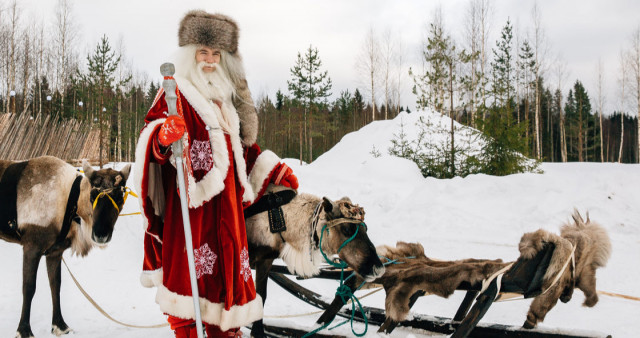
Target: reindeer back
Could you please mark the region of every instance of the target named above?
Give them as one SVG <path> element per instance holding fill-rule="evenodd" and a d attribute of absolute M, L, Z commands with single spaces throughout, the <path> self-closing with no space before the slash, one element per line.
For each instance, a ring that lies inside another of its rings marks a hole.
<path fill-rule="evenodd" d="M 611 254 L 611 242 L 607 232 L 602 226 L 595 222 L 591 222 L 587 213 L 587 219 L 585 222 L 577 210 L 574 210 L 573 219 L 574 223 L 567 223 L 561 227 L 561 236 L 569 241 L 576 246 L 576 275 L 580 275 L 584 268 L 591 265 L 596 268 L 605 266 Z"/>

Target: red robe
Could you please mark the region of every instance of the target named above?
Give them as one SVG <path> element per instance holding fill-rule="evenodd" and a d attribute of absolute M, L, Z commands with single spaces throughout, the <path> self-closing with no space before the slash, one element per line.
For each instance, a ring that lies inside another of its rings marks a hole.
<path fill-rule="evenodd" d="M 262 300 L 256 294 L 249 264 L 247 240 L 243 209 L 263 193 L 276 166 L 281 160 L 270 151 L 261 152 L 257 145 L 243 146 L 239 134 L 239 123 L 236 112 L 228 113 L 231 132 L 225 133 L 220 127 L 215 110 L 221 107 L 208 101 L 187 81 L 176 78 L 179 92 L 178 110 L 185 119 L 187 130 L 183 138 L 187 193 L 202 317 L 205 323 L 217 325 L 224 331 L 230 328 L 242 326 L 262 318 Z M 141 132 L 137 147 L 134 177 L 146 229 L 144 244 L 145 253 L 141 283 L 147 287 L 157 286 L 156 302 L 165 313 L 182 318 L 194 318 L 180 201 L 177 185 L 175 163 L 168 158 L 170 154 L 162 154 L 156 139 L 158 131 L 166 117 L 167 106 L 161 89 L 145 119 L 147 123 Z"/>

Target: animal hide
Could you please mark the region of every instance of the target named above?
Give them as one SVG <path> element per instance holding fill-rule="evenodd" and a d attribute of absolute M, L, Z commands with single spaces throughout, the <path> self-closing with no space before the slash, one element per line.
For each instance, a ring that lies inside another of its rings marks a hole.
<path fill-rule="evenodd" d="M 397 242 L 396 247 L 383 246 L 377 247 L 378 254 L 388 262 L 398 260 L 395 264 L 387 264 L 385 274 L 373 282 L 383 284 L 386 292 L 385 308 L 386 316 L 397 322 L 404 320 L 409 312 L 409 299 L 415 292 L 423 291 L 447 298 L 459 287 L 461 283 L 466 282 L 472 285 L 479 283 L 507 265 L 500 260 L 469 259 L 453 261 L 442 261 L 430 259 L 425 255 L 423 245 L 416 243 Z"/>

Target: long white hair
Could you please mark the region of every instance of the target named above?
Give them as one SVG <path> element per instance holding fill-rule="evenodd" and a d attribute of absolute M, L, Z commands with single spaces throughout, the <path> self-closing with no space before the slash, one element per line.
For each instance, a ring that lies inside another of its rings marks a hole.
<path fill-rule="evenodd" d="M 204 73 L 195 58 L 196 53 L 200 46 L 196 45 L 186 45 L 178 48 L 174 56 L 174 60 L 176 69 L 176 75 L 189 81 L 206 97 L 210 99 L 219 99 L 225 101 L 236 95 L 236 85 L 240 79 L 244 78 L 244 72 L 241 62 L 225 51 L 221 51 L 221 59 L 214 72 L 210 73 Z"/>

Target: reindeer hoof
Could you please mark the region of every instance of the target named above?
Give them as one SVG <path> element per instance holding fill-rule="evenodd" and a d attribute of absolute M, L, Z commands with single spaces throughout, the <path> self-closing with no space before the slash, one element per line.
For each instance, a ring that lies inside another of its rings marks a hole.
<path fill-rule="evenodd" d="M 16 338 L 34 338 L 34 336 L 30 329 L 26 329 L 28 330 L 23 330 L 17 331 L 16 336 Z"/>
<path fill-rule="evenodd" d="M 69 327 L 65 325 L 64 328 L 58 327 L 57 325 L 53 325 L 51 331 L 52 334 L 59 337 L 59 336 L 74 332 L 73 331 L 73 330 L 69 328 Z"/>
<path fill-rule="evenodd" d="M 537 326 L 534 324 L 533 324 L 528 320 L 526 320 L 523 325 L 522 327 L 525 329 L 533 329 Z"/>
<path fill-rule="evenodd" d="M 591 307 L 595 306 L 598 301 L 598 296 L 596 295 L 592 297 L 587 297 L 584 302 L 582 306 Z"/>

